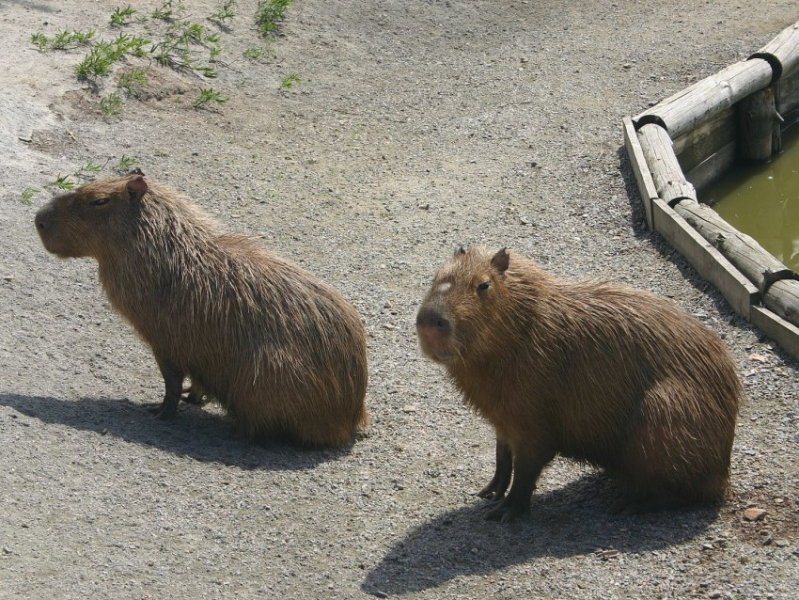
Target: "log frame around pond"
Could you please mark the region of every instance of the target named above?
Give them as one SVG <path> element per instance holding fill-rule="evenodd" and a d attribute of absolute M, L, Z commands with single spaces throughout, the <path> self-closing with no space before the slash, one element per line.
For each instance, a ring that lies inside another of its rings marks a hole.
<path fill-rule="evenodd" d="M 798 22 L 784 30 L 769 44 L 746 61 L 735 64 L 671 97 L 634 118 L 625 118 L 623 123 L 625 143 L 644 206 L 647 226 L 662 235 L 687 258 L 697 271 L 719 289 L 736 312 L 749 320 L 793 356 L 799 359 L 799 276 L 784 265 L 749 236 L 733 228 L 711 208 L 699 203 L 696 189 L 680 164 L 680 155 L 687 156 L 692 180 L 701 188 L 725 171 L 740 154 L 762 160 L 779 150 L 780 104 L 796 113 L 799 98 L 786 98 L 780 89 L 780 77 L 790 76 L 786 90 L 799 92 L 799 26 Z M 761 140 L 748 144 L 752 129 Z M 679 140 L 682 154 L 675 153 L 675 139 Z M 747 136 L 747 143 L 741 143 L 741 135 Z"/>

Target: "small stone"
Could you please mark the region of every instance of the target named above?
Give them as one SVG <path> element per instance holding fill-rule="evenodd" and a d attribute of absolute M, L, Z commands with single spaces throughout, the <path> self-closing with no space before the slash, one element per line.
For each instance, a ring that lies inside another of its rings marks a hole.
<path fill-rule="evenodd" d="M 750 507 L 745 510 L 743 514 L 743 518 L 747 521 L 753 522 L 758 521 L 763 519 L 767 513 L 766 510 L 754 507 Z"/>
<path fill-rule="evenodd" d="M 407 405 L 403 406 L 402 411 L 406 413 L 414 413 L 418 410 L 416 406 L 412 405 Z"/>
<path fill-rule="evenodd" d="M 788 547 L 790 544 L 787 540 L 781 539 L 775 542 L 775 546 L 782 548 Z"/>

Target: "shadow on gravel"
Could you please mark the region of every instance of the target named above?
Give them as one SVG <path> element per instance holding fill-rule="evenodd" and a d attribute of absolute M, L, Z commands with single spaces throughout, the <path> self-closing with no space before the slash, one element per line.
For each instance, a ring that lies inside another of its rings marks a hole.
<path fill-rule="evenodd" d="M 564 558 L 587 554 L 586 560 L 613 560 L 616 555 L 656 551 L 700 536 L 718 516 L 719 507 L 631 516 L 612 515 L 608 509 L 618 493 L 615 484 L 602 474 L 590 474 L 559 489 L 543 494 L 534 494 L 530 516 L 516 523 L 504 524 L 484 520 L 482 508 L 486 503 L 476 498 L 472 506 L 445 513 L 418 527 L 397 543 L 375 568 L 369 572 L 361 586 L 364 592 L 379 596 L 416 592 L 436 587 L 456 577 L 484 575 L 541 557 Z"/>
<path fill-rule="evenodd" d="M 213 413 L 200 407 L 181 403 L 179 415 L 173 420 L 163 421 L 156 418 L 145 405 L 134 403 L 126 399 L 86 398 L 76 401 L 63 400 L 50 397 L 39 397 L 0 393 L 0 406 L 7 406 L 25 415 L 47 423 L 64 425 L 72 428 L 115 437 L 134 443 L 204 462 L 216 462 L 245 469 L 294 470 L 310 469 L 321 463 L 337 459 L 349 453 L 351 445 L 335 449 L 303 449 L 277 442 L 254 444 L 238 438 L 230 421 L 219 413 Z"/>

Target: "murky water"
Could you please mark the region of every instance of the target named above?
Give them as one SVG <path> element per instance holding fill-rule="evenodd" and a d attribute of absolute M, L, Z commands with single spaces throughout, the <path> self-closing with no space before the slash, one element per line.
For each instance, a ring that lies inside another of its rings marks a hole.
<path fill-rule="evenodd" d="M 783 134 L 783 152 L 766 164 L 757 166 L 736 166 L 733 170 L 703 192 L 699 201 L 710 205 L 731 225 L 754 238 L 767 250 L 791 269 L 799 272 L 799 126 L 794 125 Z"/>

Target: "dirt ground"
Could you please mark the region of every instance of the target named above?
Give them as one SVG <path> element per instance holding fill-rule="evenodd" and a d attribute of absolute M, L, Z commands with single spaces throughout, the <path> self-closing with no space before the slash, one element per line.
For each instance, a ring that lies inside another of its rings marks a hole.
<path fill-rule="evenodd" d="M 554 2 L 550 0 L 294 0 L 278 38 L 267 45 L 253 28 L 256 0 L 238 0 L 233 18 L 222 28 L 204 19 L 221 4 L 216 0 L 185 2 L 183 15 L 220 33 L 216 80 L 131 58 L 91 86 L 72 70 L 88 49 L 38 51 L 30 35 L 94 29 L 100 39 L 159 31 L 149 14 L 165 2 L 132 2 L 142 19 L 114 28 L 108 18 L 121 3 L 107 0 L 0 0 L 0 155 L 4 172 L 0 186 L 0 497 L 0 598 L 412 598 L 799 598 L 799 417 L 797 364 L 743 320 L 662 239 L 646 230 L 622 140 L 621 119 L 754 52 L 799 17 L 795 0 L 744 3 L 728 0 Z M 563 277 L 607 277 L 669 297 L 725 338 L 747 390 L 734 448 L 731 497 L 721 508 L 624 517 L 607 513 L 617 488 L 590 467 L 558 459 L 543 473 L 530 517 L 512 526 L 483 521 L 476 492 L 492 474 L 494 453 L 491 429 L 463 407 L 439 368 L 420 357 L 413 324 L 417 308 L 436 267 L 459 245 L 510 246 Z M 135 159 L 143 172 L 184 192 L 233 229 L 258 234 L 269 248 L 298 262 L 341 290 L 362 314 L 369 336 L 371 429 L 350 447 L 313 452 L 279 444 L 253 445 L 239 440 L 218 407 L 184 407 L 175 422 L 156 421 L 144 405 L 160 400 L 162 385 L 154 359 L 101 294 L 93 260 L 60 261 L 44 252 L 33 227 L 33 214 L 52 194 L 44 185 L 91 162 L 110 174 L 124 157 Z M 146 84 L 124 100 L 119 116 L 104 116 L 98 99 L 113 92 L 117 75 L 134 66 L 149 66 Z M 201 89 L 212 87 L 228 101 L 191 108 Z M 748 506 L 767 511 L 758 521 L 743 518 Z M 301 81 L 281 85 L 294 72 Z"/>

